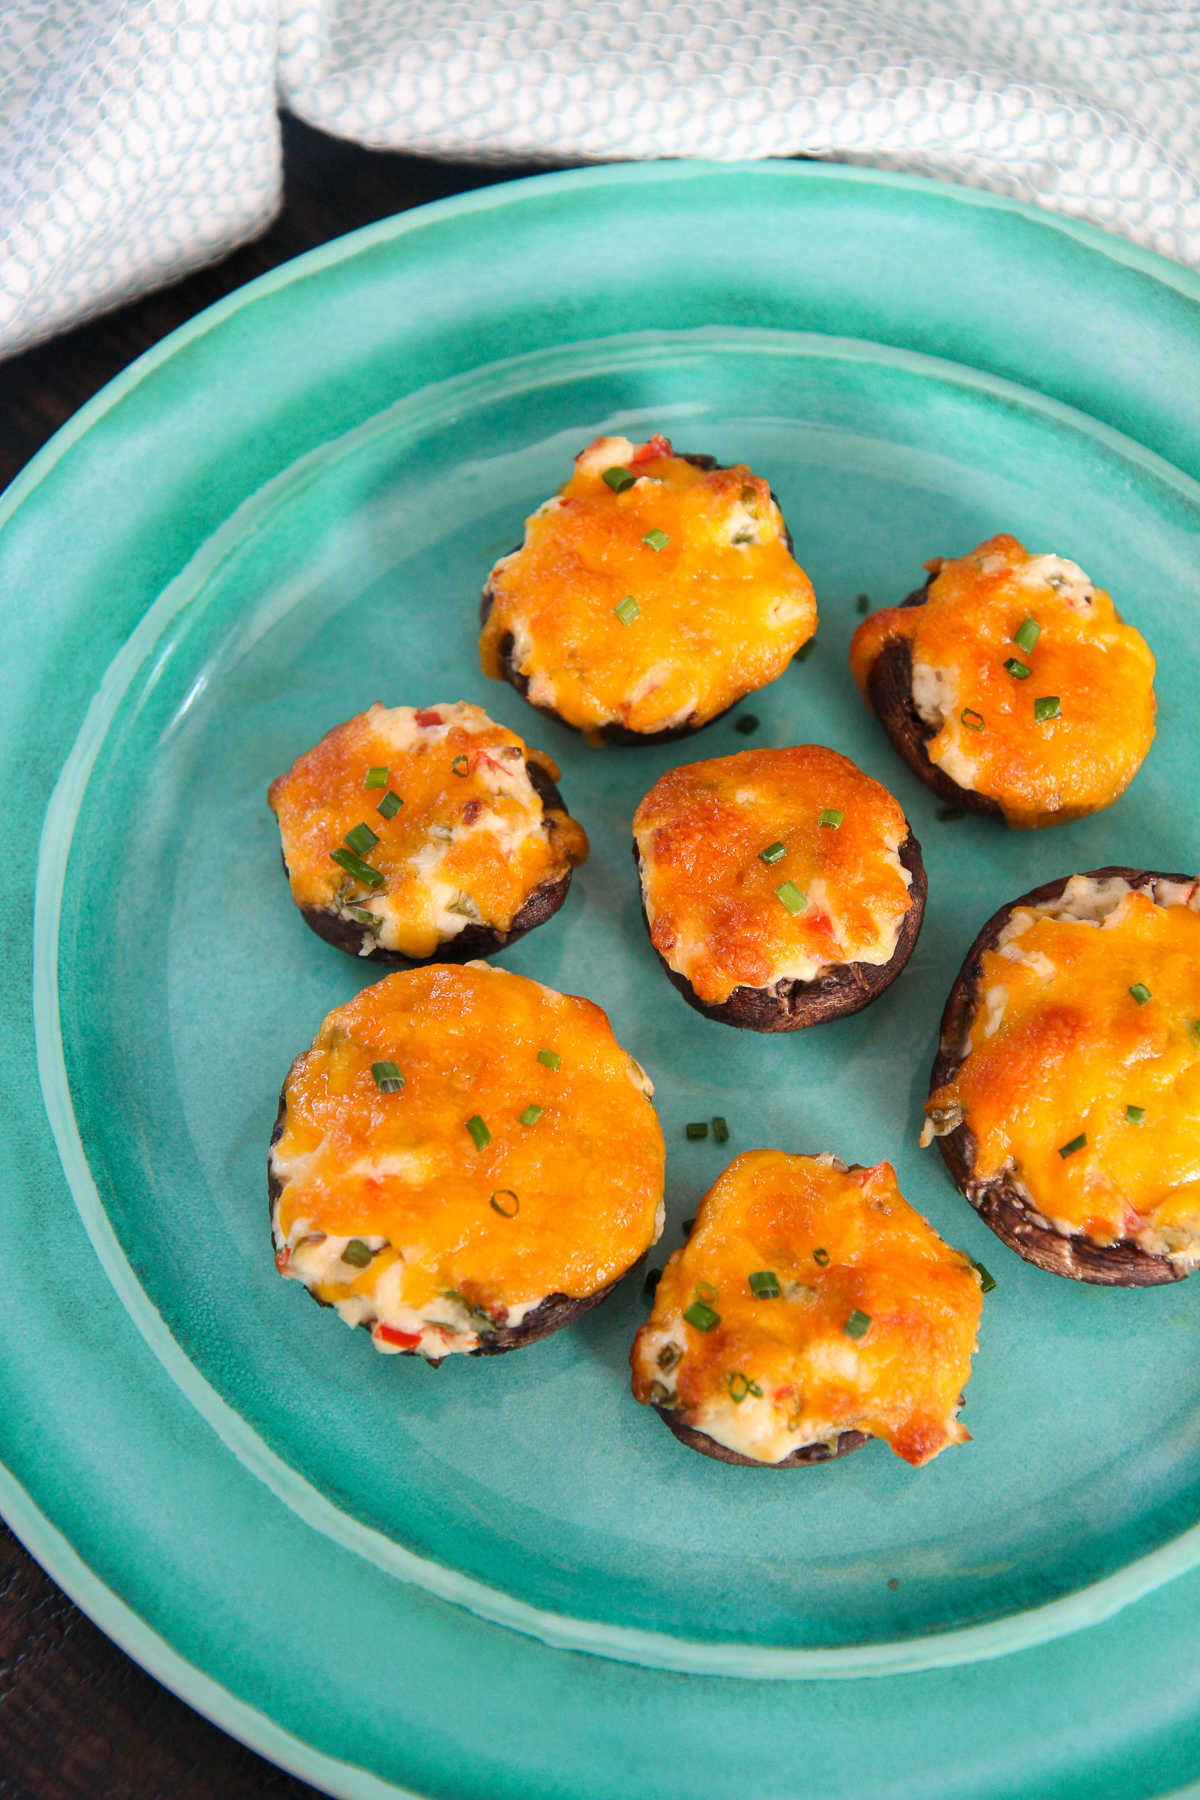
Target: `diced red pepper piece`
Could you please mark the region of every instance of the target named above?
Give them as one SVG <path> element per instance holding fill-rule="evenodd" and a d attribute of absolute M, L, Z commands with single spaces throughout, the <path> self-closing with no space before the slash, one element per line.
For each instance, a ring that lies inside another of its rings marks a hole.
<path fill-rule="evenodd" d="M 385 1342 L 406 1349 L 413 1349 L 421 1343 L 421 1334 L 405 1332 L 379 1322 L 374 1328 L 373 1335 Z"/>
<path fill-rule="evenodd" d="M 650 440 L 638 448 L 630 460 L 630 466 L 660 457 L 670 456 L 672 452 L 671 441 L 661 434 L 655 434 Z"/>
<path fill-rule="evenodd" d="M 415 715 L 415 721 L 418 726 L 427 727 L 438 725 L 443 722 L 441 714 L 433 709 L 421 709 Z"/>
<path fill-rule="evenodd" d="M 289 1247 L 285 1246 L 276 1252 L 275 1259 L 276 1268 L 281 1273 L 285 1273 L 290 1263 L 291 1257 L 291 1252 Z"/>

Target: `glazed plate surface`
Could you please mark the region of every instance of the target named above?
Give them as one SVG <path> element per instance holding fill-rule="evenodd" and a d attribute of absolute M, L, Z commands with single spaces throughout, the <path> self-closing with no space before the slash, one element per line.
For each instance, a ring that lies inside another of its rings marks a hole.
<path fill-rule="evenodd" d="M 0 721 L 13 801 L 5 828 L 11 987 L 4 999 L 17 1105 L 4 1123 L 12 1306 L 1 1330 L 13 1397 L 0 1431 L 5 1508 L 34 1550 L 134 1652 L 227 1727 L 344 1793 L 544 1791 L 552 1766 L 573 1795 L 645 1790 L 659 1740 L 685 1758 L 695 1691 L 732 1744 L 799 1727 L 771 1713 L 796 1677 L 884 1677 L 804 1688 L 806 1729 L 827 1746 L 831 1793 L 857 1778 L 845 1720 L 876 1711 L 930 1761 L 922 1793 L 945 1781 L 914 1722 L 950 1682 L 993 1747 L 960 1793 L 1006 1793 L 1009 1778 L 1090 1781 L 1100 1742 L 1019 1744 L 1000 1703 L 1056 1656 L 1094 1710 L 1089 1659 L 1119 1653 L 1168 1705 L 1146 1657 L 1183 1644 L 1190 1577 L 1100 1623 L 1200 1562 L 1200 1283 L 1132 1293 L 1067 1284 L 1026 1265 L 994 1240 L 916 1140 L 941 1005 L 969 940 L 997 904 L 1049 878 L 1107 863 L 1200 868 L 1194 793 L 1200 354 L 1194 278 L 1110 239 L 953 189 L 809 165 L 607 170 L 496 189 L 376 227 L 270 277 L 169 340 L 62 432 L 10 494 L 0 545 L 9 687 Z M 384 1357 L 274 1273 L 263 1162 L 282 1074 L 327 1013 L 380 973 L 319 943 L 290 906 L 266 784 L 330 726 L 378 699 L 392 705 L 471 699 L 551 753 L 593 849 L 561 913 L 502 956 L 505 966 L 598 1001 L 654 1081 L 668 1148 L 668 1222 L 658 1266 L 730 1153 L 763 1145 L 895 1163 L 905 1196 L 995 1276 L 963 1417 L 974 1441 L 914 1472 L 876 1443 L 843 1462 L 788 1472 L 727 1467 L 689 1453 L 628 1393 L 628 1344 L 649 1307 L 636 1276 L 580 1324 L 514 1356 L 442 1366 Z M 484 575 L 592 435 L 655 432 L 770 478 L 821 608 L 814 653 L 684 745 L 594 751 L 479 673 L 475 610 Z M 930 876 L 926 926 L 907 970 L 858 1017 L 777 1040 L 700 1019 L 665 982 L 644 935 L 628 848 L 632 809 L 664 768 L 752 746 L 816 741 L 846 752 L 899 796 Z M 1132 789 L 1106 814 L 1034 835 L 942 815 L 859 704 L 845 658 L 861 607 L 900 600 L 932 554 L 959 554 L 999 529 L 1082 562 L 1159 654 L 1159 738 Z M 562 1725 L 495 1768 L 496 1717 L 511 1740 L 528 1682 L 569 1691 Z M 414 1717 L 454 1675 L 486 1686 L 478 1716 L 432 1731 Z M 1178 1730 L 1171 1755 L 1107 1792 L 1151 1793 L 1196 1772 Z M 631 1697 L 607 1769 L 592 1742 L 622 1684 Z M 942 281 L 903 269 L 914 231 L 940 260 Z M 684 1140 L 687 1121 L 727 1117 L 729 1146 Z M 1168 1707 L 1191 1719 L 1196 1697 L 1173 1661 Z M 410 1722 L 398 1740 L 380 1731 L 381 1697 Z M 1154 1737 L 1145 1713 L 1103 1755 Z M 414 1656 L 431 1674 L 419 1700 L 403 1680 Z"/>

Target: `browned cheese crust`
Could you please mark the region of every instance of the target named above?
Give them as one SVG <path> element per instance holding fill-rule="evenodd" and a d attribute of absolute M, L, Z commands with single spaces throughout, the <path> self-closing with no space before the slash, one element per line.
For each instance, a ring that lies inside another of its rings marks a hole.
<path fill-rule="evenodd" d="M 549 1335 L 570 1324 L 606 1299 L 626 1276 L 641 1266 L 644 1256 L 628 1270 L 590 1296 L 575 1299 L 562 1294 L 550 1294 L 515 1327 L 497 1326 L 483 1335 L 478 1346 L 465 1354 L 473 1356 L 499 1355 L 522 1347 Z M 283 1190 L 283 1184 L 274 1173 L 268 1154 L 268 1222 L 273 1222 L 275 1205 Z M 270 1143 L 271 1149 L 283 1134 L 287 1113 L 286 1080 L 280 1096 Z M 409 1356 L 421 1355 L 417 1349 L 392 1349 L 391 1354 Z M 306 1287 L 305 1292 L 321 1307 L 330 1306 Z M 371 1324 L 364 1320 L 359 1328 L 371 1331 Z"/>
<path fill-rule="evenodd" d="M 654 732 L 637 732 L 616 723 L 608 723 L 596 734 L 607 744 L 627 746 L 667 743 L 687 737 L 727 716 L 737 702 L 700 725 L 689 723 Z M 517 669 L 512 657 L 514 638 L 509 632 L 501 641 L 500 654 L 504 676 L 522 697 L 539 712 L 572 730 L 576 730 L 552 708 L 528 700 L 529 679 Z M 715 457 L 706 454 L 674 452 L 681 460 L 708 472 L 727 465 L 719 465 Z M 489 579 L 482 592 L 480 604 L 480 626 L 486 625 L 493 606 L 493 593 Z M 784 521 L 784 539 L 789 556 L 795 553 L 792 534 Z M 772 489 L 771 498 L 778 508 L 778 499 Z M 522 548 L 519 543 L 510 554 L 514 554 Z"/>
<path fill-rule="evenodd" d="M 553 916 L 566 900 L 573 871 L 569 869 L 564 876 L 536 888 L 519 910 L 507 932 L 480 924 L 468 924 L 458 935 L 441 943 L 427 958 L 413 958 L 377 945 L 365 953 L 362 947 L 370 935 L 367 928 L 331 909 L 306 907 L 299 908 L 307 924 L 321 939 L 352 955 L 397 967 L 416 967 L 438 962 L 458 963 L 489 958 Z M 566 814 L 567 809 L 557 786 L 537 763 L 526 761 L 526 772 L 546 811 L 556 810 Z"/>
<path fill-rule="evenodd" d="M 973 1174 L 978 1148 L 966 1122 L 937 1140 L 944 1161 L 957 1186 L 997 1236 L 1024 1259 L 1052 1273 L 1091 1283 L 1131 1287 L 1158 1285 L 1183 1279 L 1187 1272 L 1169 1258 L 1150 1253 L 1128 1238 L 1105 1246 L 1059 1232 L 1040 1215 L 1007 1174 L 984 1181 Z M 985 924 L 969 950 L 947 1000 L 940 1027 L 939 1049 L 931 1074 L 931 1093 L 953 1078 L 965 1059 L 960 1047 L 967 1043 L 978 1000 L 982 954 L 995 947 L 1012 913 L 1020 907 L 1044 905 L 1061 897 L 1070 876 L 1043 885 L 1000 908 Z M 1086 872 L 1093 879 L 1121 877 L 1133 888 L 1143 889 L 1160 880 L 1187 883 L 1193 878 L 1113 865 Z"/>
<path fill-rule="evenodd" d="M 723 1004 L 702 1002 L 687 978 L 673 968 L 654 945 L 645 908 L 641 858 L 635 841 L 633 852 L 638 872 L 642 916 L 656 956 L 668 978 L 693 1008 L 711 1020 L 736 1027 L 767 1033 L 795 1031 L 856 1013 L 878 997 L 898 976 L 912 952 L 921 927 L 927 894 L 927 880 L 919 844 L 911 830 L 896 854 L 910 875 L 912 904 L 904 915 L 893 954 L 885 965 L 857 962 L 839 965 L 814 981 L 784 980 L 765 988 L 737 986 Z"/>

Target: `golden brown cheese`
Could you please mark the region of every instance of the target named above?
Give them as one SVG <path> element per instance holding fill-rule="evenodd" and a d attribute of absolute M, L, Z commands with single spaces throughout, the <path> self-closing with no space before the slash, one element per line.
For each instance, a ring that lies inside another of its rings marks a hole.
<path fill-rule="evenodd" d="M 278 819 L 293 898 L 299 907 L 339 913 L 366 927 L 365 952 L 375 947 L 423 958 L 473 923 L 505 932 L 535 889 L 560 880 L 589 854 L 583 829 L 564 812 L 544 807 L 525 766 L 531 761 L 557 780 L 557 765 L 476 707 L 463 702 L 418 709 L 377 705 L 332 729 L 271 786 L 268 798 Z M 364 824 L 378 841 L 365 847 L 361 859 L 384 878 L 374 887 L 334 860 L 333 852 L 346 853 L 346 835 Z"/>
<path fill-rule="evenodd" d="M 706 723 L 745 694 L 776 678 L 817 627 L 812 585 L 789 553 L 783 521 L 766 482 L 741 464 L 707 471 L 673 454 L 668 440 L 659 435 L 637 448 L 625 438 L 599 438 L 577 457 L 573 477 L 527 521 L 523 547 L 494 566 L 488 584 L 492 605 L 480 639 L 484 673 L 501 678 L 507 639 L 517 672 L 529 681 L 528 699 L 588 733 L 613 724 L 642 733 Z M 630 483 L 618 492 L 604 479 L 605 472 L 627 471 Z"/>
<path fill-rule="evenodd" d="M 664 1147 L 647 1077 L 617 1042 L 600 1007 L 482 963 L 401 971 L 366 989 L 326 1018 L 313 1046 L 294 1062 L 285 1086 L 286 1122 L 270 1156 L 273 1178 L 284 1185 L 272 1212 L 278 1265 L 355 1324 L 368 1324 L 379 1349 L 418 1349 L 432 1359 L 475 1348 L 489 1326 L 515 1325 L 547 1296 L 589 1297 L 629 1269 L 661 1233 Z M 403 1085 L 386 1092 L 378 1084 L 375 1064 L 393 1064 Z M 346 1244 L 357 1243 L 361 1268 L 344 1258 Z"/>
<path fill-rule="evenodd" d="M 644 798 L 633 819 L 646 912 L 655 948 L 707 1004 L 722 1004 L 738 986 L 765 988 L 782 979 L 813 980 L 838 963 L 888 963 L 912 900 L 909 874 L 897 854 L 910 831 L 902 811 L 888 791 L 839 753 L 812 746 L 752 750 L 667 771 Z"/>
<path fill-rule="evenodd" d="M 979 1276 L 967 1257 L 949 1247 L 900 1195 L 891 1165 L 850 1169 L 830 1156 L 802 1156 L 762 1149 L 736 1157 L 704 1198 L 687 1244 L 671 1257 L 657 1287 L 652 1316 L 636 1337 L 632 1354 L 634 1396 L 667 1408 L 720 1444 L 763 1463 L 777 1463 L 798 1449 L 858 1430 L 884 1439 L 900 1457 L 917 1466 L 969 1436 L 956 1417 L 976 1343 L 982 1301 Z"/>
<path fill-rule="evenodd" d="M 1166 888 L 1167 905 L 1119 880 L 1101 884 L 1077 876 L 1052 909 L 1017 908 L 997 949 L 984 952 L 968 1051 L 955 1077 L 932 1094 L 925 1110 L 946 1130 L 962 1116 L 976 1143 L 973 1173 L 984 1182 L 1009 1170 L 1042 1216 L 1058 1230 L 1104 1244 L 1131 1238 L 1148 1251 L 1191 1263 L 1200 1258 L 1200 924 L 1196 884 Z"/>
<path fill-rule="evenodd" d="M 1081 816 L 1110 804 L 1126 789 L 1149 750 L 1155 731 L 1154 659 L 1141 634 L 1121 621 L 1109 595 L 1069 561 L 1052 555 L 1030 555 L 1013 536 L 1001 533 L 958 560 L 935 558 L 925 565 L 934 576 L 923 605 L 882 609 L 863 621 L 851 642 L 851 668 L 865 696 L 873 665 L 887 646 L 901 640 L 911 646 L 913 702 L 924 723 L 935 730 L 925 746 L 930 760 L 961 787 L 997 801 L 1009 825 L 1033 827 Z"/>

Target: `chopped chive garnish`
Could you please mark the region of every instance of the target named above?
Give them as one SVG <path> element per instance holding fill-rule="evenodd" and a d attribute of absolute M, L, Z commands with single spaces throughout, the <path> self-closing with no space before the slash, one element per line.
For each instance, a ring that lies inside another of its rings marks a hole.
<path fill-rule="evenodd" d="M 856 596 L 856 610 L 860 615 L 865 614 L 869 611 L 871 603 L 868 594 L 861 593 Z"/>
<path fill-rule="evenodd" d="M 480 1115 L 474 1115 L 466 1123 L 466 1127 L 477 1149 L 482 1150 L 491 1140 L 491 1133 Z"/>
<path fill-rule="evenodd" d="M 1013 635 L 1013 640 L 1024 652 L 1031 652 L 1039 639 L 1042 629 L 1036 620 L 1031 616 L 1026 618 L 1018 629 Z"/>
<path fill-rule="evenodd" d="M 667 533 L 658 528 L 653 528 L 643 536 L 642 542 L 656 552 L 660 552 L 670 541 Z"/>
<path fill-rule="evenodd" d="M 859 1309 L 855 1309 L 848 1318 L 843 1328 L 845 1334 L 856 1339 L 862 1338 L 870 1328 L 872 1321 L 871 1316 Z"/>
<path fill-rule="evenodd" d="M 386 766 L 372 766 L 367 772 L 364 782 L 364 789 L 377 789 L 387 787 L 388 770 Z"/>
<path fill-rule="evenodd" d="M 816 646 L 816 639 L 814 635 L 794 654 L 793 660 L 797 662 L 804 662 L 810 657 Z"/>
<path fill-rule="evenodd" d="M 699 1140 L 706 1139 L 708 1135 L 708 1124 L 704 1121 L 688 1122 L 685 1127 L 685 1135 L 688 1140 Z"/>
<path fill-rule="evenodd" d="M 1064 1159 L 1072 1155 L 1084 1147 L 1087 1141 L 1086 1133 L 1082 1133 L 1058 1148 L 1058 1154 Z"/>
<path fill-rule="evenodd" d="M 365 1242 L 358 1239 L 353 1239 L 348 1241 L 341 1253 L 341 1260 L 353 1267 L 365 1269 L 373 1259 L 373 1253 Z"/>
<path fill-rule="evenodd" d="M 537 1104 L 531 1103 L 524 1110 L 519 1117 L 519 1122 L 525 1126 L 532 1126 L 542 1114 L 543 1108 Z"/>
<path fill-rule="evenodd" d="M 619 465 L 613 465 L 602 472 L 602 480 L 616 493 L 621 493 L 627 490 L 635 484 L 637 477 L 628 469 Z"/>
<path fill-rule="evenodd" d="M 490 1196 L 490 1204 L 493 1210 L 505 1217 L 512 1218 L 516 1216 L 519 1211 L 519 1196 L 513 1190 L 498 1190 Z"/>
<path fill-rule="evenodd" d="M 1023 681 L 1029 677 L 1031 673 L 1030 667 L 1014 657 L 1009 657 L 1004 664 L 1005 670 L 1016 679 Z"/>
<path fill-rule="evenodd" d="M 742 715 L 735 723 L 735 729 L 742 735 L 749 735 L 757 730 L 760 722 L 757 716 L 750 713 Z"/>
<path fill-rule="evenodd" d="M 683 1354 L 679 1345 L 672 1341 L 668 1341 L 660 1350 L 656 1358 L 657 1366 L 665 1372 L 676 1366 L 681 1359 Z M 655 1270 L 650 1273 L 660 1273 Z"/>
<path fill-rule="evenodd" d="M 717 1289 L 706 1281 L 699 1281 L 694 1288 L 695 1296 L 702 1304 L 715 1305 L 718 1297 Z"/>
<path fill-rule="evenodd" d="M 712 1117 L 712 1130 L 714 1140 L 720 1144 L 727 1143 L 729 1136 L 729 1131 L 726 1119 L 720 1115 Z"/>
<path fill-rule="evenodd" d="M 749 1394 L 760 1398 L 763 1390 L 757 1383 L 749 1379 L 740 1371 L 735 1371 L 729 1375 L 727 1383 L 728 1391 L 735 1404 L 741 1404 Z"/>
<path fill-rule="evenodd" d="M 400 797 L 393 791 L 389 789 L 378 803 L 376 811 L 383 817 L 390 821 L 400 809 L 403 803 Z"/>
<path fill-rule="evenodd" d="M 780 885 L 775 891 L 777 897 L 789 913 L 794 916 L 804 910 L 808 903 L 808 897 L 796 887 L 794 883 L 789 880 Z"/>
<path fill-rule="evenodd" d="M 379 841 L 377 834 L 364 822 L 359 824 L 346 834 L 344 842 L 358 856 L 365 856 Z"/>
<path fill-rule="evenodd" d="M 1200 1047 L 1200 1020 L 1191 1020 L 1188 1025 L 1188 1031 L 1193 1045 Z"/>
<path fill-rule="evenodd" d="M 770 1298 L 781 1297 L 781 1288 L 776 1273 L 770 1269 L 751 1272 L 748 1276 L 748 1281 L 751 1292 L 757 1298 Z"/>
<path fill-rule="evenodd" d="M 544 1048 L 539 1050 L 537 1057 L 538 1062 L 552 1071 L 559 1069 L 561 1062 L 561 1056 L 551 1049 Z"/>
<path fill-rule="evenodd" d="M 696 1329 L 705 1332 L 713 1330 L 720 1322 L 720 1315 L 708 1305 L 697 1299 L 683 1312 L 683 1318 Z"/>
<path fill-rule="evenodd" d="M 649 1268 L 646 1273 L 643 1284 L 643 1292 L 646 1297 L 652 1297 L 655 1293 L 662 1275 L 662 1270 L 658 1268 Z"/>
<path fill-rule="evenodd" d="M 818 819 L 819 827 L 839 829 L 844 819 L 844 811 L 833 808 L 823 808 L 819 814 Z"/>
<path fill-rule="evenodd" d="M 974 1266 L 980 1278 L 980 1285 L 982 1293 L 986 1294 L 994 1290 L 996 1286 L 995 1279 L 983 1264 L 976 1261 Z"/>
<path fill-rule="evenodd" d="M 383 874 L 363 861 L 350 850 L 340 847 L 330 852 L 331 858 L 350 875 L 368 887 L 377 888 L 384 884 L 385 878 Z"/>
<path fill-rule="evenodd" d="M 468 775 L 470 767 L 470 760 L 468 756 L 460 753 L 453 758 L 450 765 L 453 773 L 460 778 L 464 778 Z"/>
<path fill-rule="evenodd" d="M 982 714 L 975 709 L 965 708 L 960 714 L 961 723 L 970 730 L 981 731 L 984 727 L 985 722 Z"/>
<path fill-rule="evenodd" d="M 758 853 L 759 859 L 768 865 L 772 865 L 782 858 L 786 853 L 785 845 L 777 840 L 766 847 Z"/>
<path fill-rule="evenodd" d="M 1145 1115 L 1145 1108 L 1132 1104 L 1127 1106 L 1125 1116 L 1128 1123 L 1139 1124 L 1143 1122 Z"/>
<path fill-rule="evenodd" d="M 355 921 L 369 928 L 377 928 L 381 922 L 379 916 L 368 909 L 349 904 L 345 910 Z"/>
<path fill-rule="evenodd" d="M 1131 996 L 1139 1006 L 1143 1006 L 1152 998 L 1151 991 L 1142 983 L 1138 982 L 1130 986 L 1129 991 Z"/>
<path fill-rule="evenodd" d="M 403 1088 L 405 1078 L 395 1062 L 390 1060 L 372 1062 L 372 1073 L 379 1091 L 387 1093 L 396 1092 Z"/>
<path fill-rule="evenodd" d="M 819 1266 L 824 1267 L 828 1265 L 830 1259 L 828 1250 L 819 1246 L 813 1249 L 813 1259 Z"/>
<path fill-rule="evenodd" d="M 1035 722 L 1044 722 L 1060 717 L 1060 700 L 1058 696 L 1044 696 L 1035 699 L 1034 708 Z"/>
<path fill-rule="evenodd" d="M 639 605 L 634 595 L 626 595 L 613 609 L 614 614 L 622 624 L 628 626 L 639 616 Z"/>

